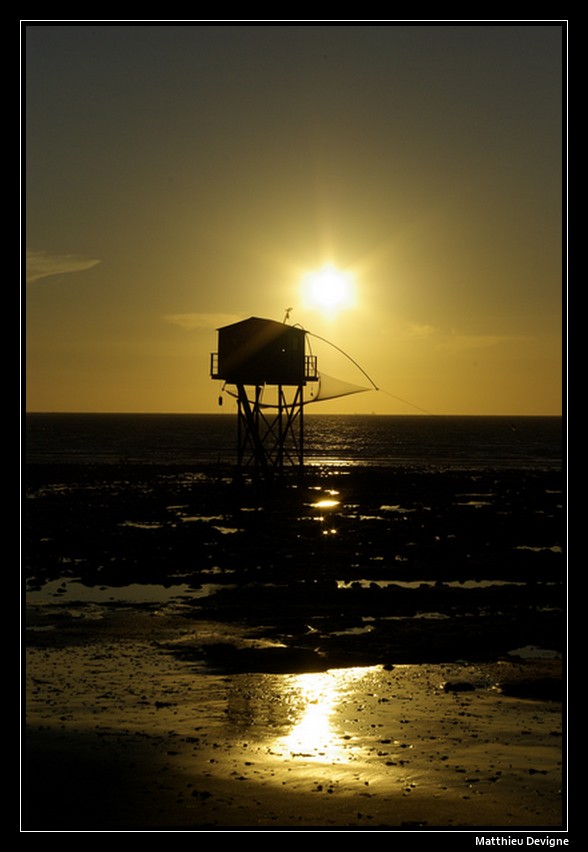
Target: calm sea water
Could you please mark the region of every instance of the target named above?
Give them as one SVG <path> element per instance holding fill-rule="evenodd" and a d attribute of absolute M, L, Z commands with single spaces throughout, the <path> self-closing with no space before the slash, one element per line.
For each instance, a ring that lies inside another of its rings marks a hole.
<path fill-rule="evenodd" d="M 491 468 L 538 469 L 558 469 L 562 467 L 564 433 L 561 417 L 491 417 L 340 415 L 308 415 L 305 420 L 305 459 L 308 464 Z M 236 417 L 224 414 L 195 415 L 155 414 L 57 414 L 35 413 L 26 415 L 24 457 L 30 463 L 232 464 L 236 459 Z"/>

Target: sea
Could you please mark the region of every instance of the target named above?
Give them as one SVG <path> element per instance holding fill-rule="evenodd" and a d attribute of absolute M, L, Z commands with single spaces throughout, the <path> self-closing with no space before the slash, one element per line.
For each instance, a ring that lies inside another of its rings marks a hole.
<path fill-rule="evenodd" d="M 561 470 L 565 464 L 566 437 L 563 418 L 555 416 L 342 415 L 306 415 L 304 422 L 304 461 L 308 466 L 391 466 L 436 469 L 486 469 Z M 25 415 L 22 457 L 27 464 L 98 464 L 231 465 L 237 461 L 237 418 L 229 414 L 157 414 L 29 413 Z"/>

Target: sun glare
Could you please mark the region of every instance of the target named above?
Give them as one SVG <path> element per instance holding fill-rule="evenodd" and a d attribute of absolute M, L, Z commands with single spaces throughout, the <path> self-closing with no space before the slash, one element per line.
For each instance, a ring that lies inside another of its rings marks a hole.
<path fill-rule="evenodd" d="M 319 270 L 308 273 L 302 278 L 302 293 L 306 307 L 320 311 L 327 315 L 333 315 L 344 309 L 352 307 L 355 303 L 355 289 L 353 275 L 349 272 L 339 270 L 329 263 Z"/>
<path fill-rule="evenodd" d="M 293 693 L 298 700 L 299 714 L 297 719 L 288 734 L 273 741 L 272 748 L 283 756 L 332 764 L 351 762 L 354 758 L 355 744 L 341 729 L 341 720 L 337 715 L 338 708 L 345 706 L 346 701 L 354 692 L 360 682 L 371 670 L 365 666 L 345 669 L 331 670 L 321 673 L 308 673 L 292 676 L 289 680 Z"/>

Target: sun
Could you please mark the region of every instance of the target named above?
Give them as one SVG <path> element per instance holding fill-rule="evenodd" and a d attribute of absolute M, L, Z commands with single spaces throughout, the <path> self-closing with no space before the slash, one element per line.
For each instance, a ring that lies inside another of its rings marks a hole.
<path fill-rule="evenodd" d="M 339 270 L 331 264 L 325 264 L 321 269 L 305 274 L 302 279 L 302 294 L 306 308 L 318 310 L 324 314 L 331 316 L 342 310 L 350 308 L 355 304 L 355 284 L 353 275 L 349 272 Z"/>

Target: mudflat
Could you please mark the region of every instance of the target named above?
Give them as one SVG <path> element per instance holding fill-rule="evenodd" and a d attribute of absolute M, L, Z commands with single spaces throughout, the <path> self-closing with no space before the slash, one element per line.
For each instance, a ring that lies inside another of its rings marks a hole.
<path fill-rule="evenodd" d="M 561 478 L 556 472 L 367 470 L 313 471 L 305 480 L 264 491 L 250 483 L 239 487 L 218 472 L 166 468 L 34 466 L 28 474 L 26 573 L 26 730 L 23 761 L 23 829 L 35 831 L 188 830 L 384 830 L 564 828 L 566 807 L 564 722 L 566 621 Z"/>

